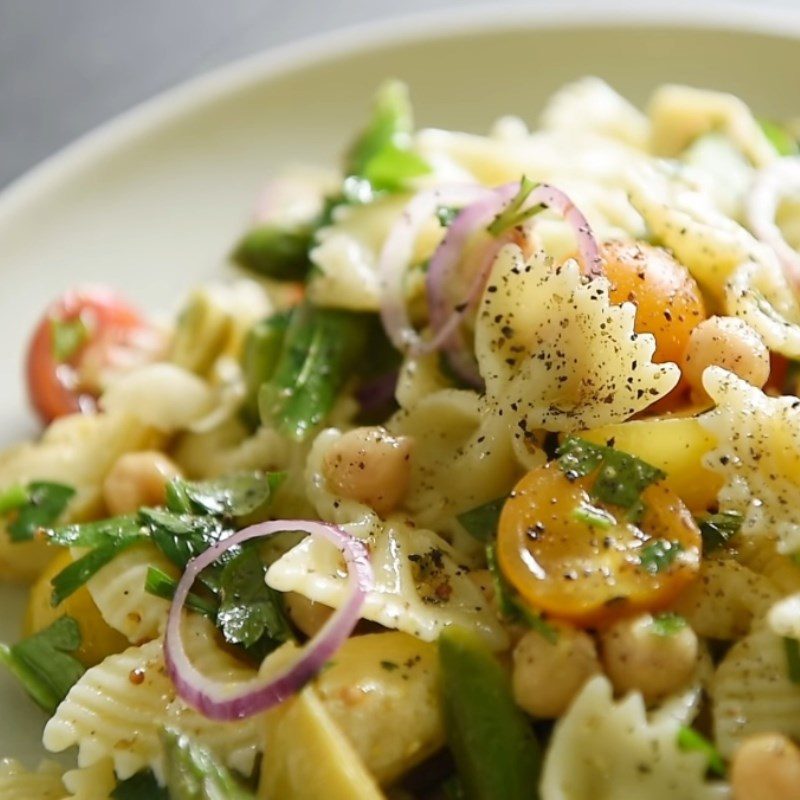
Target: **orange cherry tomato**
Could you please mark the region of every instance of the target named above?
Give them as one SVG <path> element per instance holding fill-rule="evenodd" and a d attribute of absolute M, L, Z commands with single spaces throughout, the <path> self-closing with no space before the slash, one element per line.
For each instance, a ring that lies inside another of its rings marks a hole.
<path fill-rule="evenodd" d="M 634 242 L 607 242 L 602 247 L 604 272 L 611 284 L 610 297 L 613 303 L 633 302 L 637 307 L 634 329 L 639 333 L 650 333 L 655 337 L 656 347 L 653 360 L 658 363 L 670 361 L 679 364 L 693 328 L 707 317 L 706 308 L 699 287 L 688 271 L 664 249 Z M 682 379 L 669 395 L 652 406 L 651 410 L 659 412 L 670 410 L 684 403 L 688 397 L 688 386 Z"/>
<path fill-rule="evenodd" d="M 80 365 L 89 357 L 94 362 L 106 359 L 112 350 L 122 348 L 135 342 L 137 337 L 147 339 L 155 332 L 141 315 L 124 300 L 108 289 L 93 288 L 69 291 L 51 305 L 36 328 L 28 347 L 26 368 L 28 396 L 32 406 L 45 424 L 56 418 L 74 413 L 86 413 L 95 410 L 97 389 L 83 385 L 80 376 Z"/>
<path fill-rule="evenodd" d="M 594 474 L 569 480 L 556 461 L 528 473 L 516 486 L 500 515 L 497 549 L 499 565 L 505 577 L 527 603 L 550 616 L 583 625 L 598 625 L 638 611 L 663 609 L 697 576 L 701 555 L 701 534 L 692 516 L 677 495 L 662 482 L 650 485 L 640 495 L 646 509 L 637 523 L 628 520 L 626 509 L 597 503 L 590 495 Z"/>

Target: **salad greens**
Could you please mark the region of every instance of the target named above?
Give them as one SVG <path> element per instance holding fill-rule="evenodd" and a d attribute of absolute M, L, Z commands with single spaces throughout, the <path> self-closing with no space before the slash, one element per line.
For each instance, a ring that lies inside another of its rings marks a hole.
<path fill-rule="evenodd" d="M 111 797 L 115 800 L 174 800 L 166 787 L 161 787 L 151 770 L 143 770 L 120 782 L 111 793 Z"/>
<path fill-rule="evenodd" d="M 75 494 L 75 489 L 61 483 L 45 481 L 33 481 L 25 487 L 13 486 L 0 497 L 0 514 L 5 516 L 12 515 L 12 519 L 8 527 L 9 538 L 15 542 L 31 540 L 40 529 L 50 526 L 60 517 Z"/>
<path fill-rule="evenodd" d="M 317 430 L 333 407 L 342 388 L 364 358 L 369 347 L 372 316 L 333 309 L 323 309 L 305 303 L 293 310 L 278 360 L 269 379 L 260 386 L 258 403 L 262 422 L 273 426 L 296 441 L 303 441 Z"/>
<path fill-rule="evenodd" d="M 243 787 L 230 772 L 213 755 L 208 749 L 190 740 L 187 736 L 171 730 L 164 730 L 161 735 L 166 761 L 166 780 L 169 800 L 251 800 L 255 800 L 254 795 Z"/>
<path fill-rule="evenodd" d="M 85 672 L 84 666 L 72 655 L 81 645 L 82 637 L 77 621 L 71 617 L 64 615 L 39 632 L 11 646 L 0 644 L 0 660 L 17 678 L 36 703 L 46 711 L 52 714 L 74 684 Z"/>
<path fill-rule="evenodd" d="M 514 701 L 507 676 L 492 654 L 475 633 L 461 628 L 452 627 L 444 629 L 438 640 L 440 665 L 442 674 L 443 707 L 448 744 L 455 760 L 460 783 L 466 800 L 529 800 L 536 798 L 541 758 L 539 746 L 528 719 Z"/>

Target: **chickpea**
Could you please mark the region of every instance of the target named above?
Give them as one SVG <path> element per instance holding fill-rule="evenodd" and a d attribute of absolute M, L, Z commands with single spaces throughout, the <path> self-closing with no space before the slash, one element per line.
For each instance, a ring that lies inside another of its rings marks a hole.
<path fill-rule="evenodd" d="M 678 690 L 688 682 L 695 668 L 698 655 L 698 638 L 688 625 L 677 631 L 665 635 L 658 633 L 650 613 L 637 616 L 623 619 L 606 628 L 601 634 L 601 645 L 603 665 L 617 692 L 624 693 L 635 690 L 640 691 L 646 701 L 651 702 Z"/>
<path fill-rule="evenodd" d="M 340 437 L 330 448 L 324 457 L 323 472 L 331 490 L 342 496 L 368 505 L 383 517 L 399 505 L 405 497 L 410 479 L 410 459 L 412 440 L 407 437 L 394 437 L 381 427 L 364 427 L 351 430 Z"/>
<path fill-rule="evenodd" d="M 787 737 L 777 733 L 762 733 L 746 738 L 734 755 L 731 767 L 731 786 L 734 800 L 800 800 L 800 749 Z"/>
<path fill-rule="evenodd" d="M 534 630 L 527 630 L 517 644 L 513 652 L 512 688 L 517 704 L 534 717 L 555 718 L 563 714 L 588 679 L 601 670 L 594 641 L 587 633 L 566 624 L 553 624 L 558 638 L 552 643 Z"/>
<path fill-rule="evenodd" d="M 332 609 L 325 605 L 313 601 L 301 594 L 294 592 L 289 592 L 284 595 L 284 600 L 286 611 L 294 624 L 307 636 L 313 637 L 327 621 L 331 615 Z"/>
<path fill-rule="evenodd" d="M 108 510 L 113 516 L 135 512 L 142 506 L 164 504 L 166 484 L 173 478 L 181 476 L 180 470 L 168 457 L 157 451 L 142 451 L 123 454 L 114 464 L 105 479 L 103 486 L 103 497 Z"/>
<path fill-rule="evenodd" d="M 725 368 L 759 389 L 767 382 L 770 371 L 769 351 L 757 333 L 743 321 L 734 317 L 713 316 L 697 325 L 691 333 L 682 358 L 681 368 L 684 377 L 691 387 L 694 396 L 699 399 L 707 398 L 702 382 L 702 374 L 706 368 L 713 365 Z"/>

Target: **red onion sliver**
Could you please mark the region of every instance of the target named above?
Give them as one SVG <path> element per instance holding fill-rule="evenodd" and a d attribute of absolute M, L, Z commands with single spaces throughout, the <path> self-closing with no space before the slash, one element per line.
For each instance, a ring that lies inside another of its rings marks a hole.
<path fill-rule="evenodd" d="M 365 596 L 373 586 L 373 574 L 366 545 L 337 526 L 323 522 L 307 520 L 278 520 L 253 525 L 234 534 L 190 561 L 178 584 L 170 611 L 164 641 L 165 662 L 178 694 L 185 702 L 213 720 L 229 721 L 250 716 L 277 705 L 294 694 L 313 678 L 349 636 L 356 625 Z M 348 567 L 349 593 L 344 603 L 336 610 L 323 627 L 303 649 L 296 661 L 269 679 L 259 678 L 237 683 L 223 683 L 212 680 L 196 669 L 189 659 L 184 646 L 180 628 L 181 612 L 193 583 L 200 572 L 213 563 L 229 548 L 253 539 L 293 531 L 320 536 L 335 545 L 343 554 Z"/>
<path fill-rule="evenodd" d="M 494 189 L 490 197 L 481 199 L 461 212 L 452 223 L 445 238 L 430 261 L 427 284 L 431 326 L 434 335 L 428 340 L 420 340 L 412 345 L 412 352 L 423 354 L 444 348 L 451 369 L 470 385 L 481 386 L 481 380 L 473 359 L 464 346 L 458 328 L 465 314 L 476 305 L 483 291 L 498 253 L 509 240 L 504 236 L 496 237 L 482 253 L 480 264 L 465 296 L 456 308 L 452 308 L 445 297 L 445 290 L 466 243 L 475 229 L 487 226 L 514 197 L 520 188 L 520 183 L 513 182 Z M 592 278 L 602 274 L 602 263 L 597 242 L 585 217 L 564 192 L 547 184 L 540 184 L 534 188 L 526 201 L 525 207 L 543 205 L 559 212 L 573 229 L 577 240 L 582 272 Z"/>
<path fill-rule="evenodd" d="M 410 323 L 404 300 L 403 281 L 412 256 L 416 239 L 423 226 L 435 213 L 440 206 L 459 206 L 468 205 L 486 196 L 491 190 L 478 185 L 459 184 L 442 186 L 422 191 L 412 198 L 391 230 L 383 246 L 379 260 L 381 304 L 381 317 L 386 334 L 398 350 L 404 350 L 420 341 L 420 336 Z"/>
<path fill-rule="evenodd" d="M 778 257 L 784 269 L 787 279 L 796 289 L 800 288 L 800 254 L 787 242 L 775 220 L 781 199 L 790 194 L 800 192 L 800 158 L 785 157 L 775 161 L 758 173 L 751 191 L 746 199 L 745 208 L 748 225 L 754 234 L 764 243 L 771 247 Z"/>

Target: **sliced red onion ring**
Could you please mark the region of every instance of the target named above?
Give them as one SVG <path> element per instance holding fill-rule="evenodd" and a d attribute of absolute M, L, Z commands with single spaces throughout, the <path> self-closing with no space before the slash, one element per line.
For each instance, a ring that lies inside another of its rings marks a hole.
<path fill-rule="evenodd" d="M 758 173 L 750 193 L 746 198 L 745 209 L 748 224 L 753 233 L 764 243 L 771 247 L 778 257 L 783 267 L 787 278 L 796 290 L 800 287 L 800 254 L 786 240 L 776 221 L 780 201 L 789 194 L 800 194 L 800 158 L 785 157 L 775 161 Z"/>
<path fill-rule="evenodd" d="M 277 705 L 297 692 L 313 678 L 349 636 L 357 623 L 362 605 L 373 584 L 373 574 L 366 545 L 337 526 L 324 522 L 305 520 L 278 520 L 253 525 L 234 534 L 190 561 L 178 584 L 170 611 L 164 641 L 165 662 L 178 694 L 183 700 L 210 719 L 228 721 L 245 718 Z M 345 601 L 301 652 L 297 660 L 271 678 L 255 678 L 245 682 L 229 683 L 215 681 L 202 674 L 191 662 L 184 647 L 180 626 L 181 613 L 192 585 L 200 572 L 213 563 L 229 548 L 253 539 L 291 531 L 303 532 L 325 538 L 341 551 L 347 564 L 349 593 Z"/>
<path fill-rule="evenodd" d="M 397 349 L 404 350 L 422 340 L 410 322 L 404 300 L 403 281 L 412 256 L 416 239 L 423 226 L 435 213 L 440 206 L 466 206 L 488 196 L 492 191 L 479 185 L 457 184 L 442 186 L 422 191 L 412 198 L 391 230 L 383 246 L 379 260 L 381 304 L 381 318 L 387 335 Z"/>

